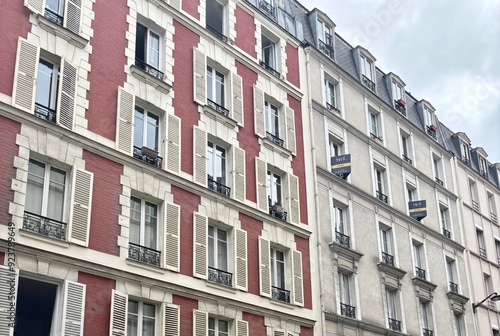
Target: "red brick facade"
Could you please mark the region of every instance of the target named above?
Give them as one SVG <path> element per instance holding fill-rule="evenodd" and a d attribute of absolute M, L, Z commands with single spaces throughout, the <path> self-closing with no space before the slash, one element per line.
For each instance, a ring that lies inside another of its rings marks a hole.
<path fill-rule="evenodd" d="M 286 63 L 288 71 L 287 74 L 287 80 L 295 86 L 300 87 L 300 79 L 299 62 L 298 49 L 294 47 L 289 43 L 287 43 L 286 48 L 286 52 L 287 58 Z"/>
<path fill-rule="evenodd" d="M 15 169 L 13 165 L 14 161 L 14 157 L 18 155 L 18 147 L 16 144 L 16 135 L 20 133 L 21 125 L 19 123 L 1 116 L 0 117 L 0 134 L 2 134 L 2 153 L 0 156 L 0 170 L 4 176 L 0 181 L 0 223 L 5 224 L 11 220 L 11 216 L 9 214 L 9 204 L 13 199 L 14 193 L 11 189 L 12 180 L 16 175 Z"/>
<path fill-rule="evenodd" d="M 240 48 L 247 53 L 253 57 L 257 57 L 255 49 L 256 42 L 255 35 L 256 28 L 253 16 L 249 14 L 239 6 L 236 6 L 235 14 L 236 18 L 236 27 L 237 35 L 235 41 L 236 46 Z"/>

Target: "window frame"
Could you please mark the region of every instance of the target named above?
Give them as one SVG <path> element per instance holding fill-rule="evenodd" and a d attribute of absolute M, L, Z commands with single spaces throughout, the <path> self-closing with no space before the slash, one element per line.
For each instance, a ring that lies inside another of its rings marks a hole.
<path fill-rule="evenodd" d="M 159 220 L 161 220 L 160 213 L 160 209 L 161 209 L 159 205 L 148 200 L 132 195 L 130 198 L 130 210 L 131 212 L 130 217 L 130 221 L 132 221 L 132 211 L 134 211 L 132 206 L 132 202 L 140 203 L 140 210 L 139 233 L 139 243 L 133 243 L 129 237 L 129 242 L 154 250 L 160 251 L 159 247 L 160 245 L 159 238 L 161 233 L 159 232 L 161 228 Z M 153 206 L 156 210 L 156 228 L 155 247 L 151 247 L 146 245 L 145 241 L 146 219 L 146 206 L 148 205 Z M 139 200 L 139 202 L 136 201 Z"/>
<path fill-rule="evenodd" d="M 287 252 L 273 246 L 271 246 L 270 251 L 270 256 L 271 282 L 271 286 L 278 288 L 282 290 L 287 290 L 287 278 L 286 274 L 287 270 Z M 277 255 L 278 251 L 282 256 L 282 260 L 278 260 Z M 279 277 L 278 271 L 281 271 L 281 277 Z M 281 269 L 278 268 L 278 265 L 281 265 Z M 281 282 L 281 285 L 284 287 L 279 287 Z"/>
<path fill-rule="evenodd" d="M 229 158 L 228 156 L 229 150 L 224 146 L 220 142 L 207 139 L 206 151 L 207 159 L 206 167 L 207 171 L 207 180 L 216 182 L 222 185 L 227 187 L 229 182 L 228 175 Z M 220 182 L 216 179 L 220 177 L 212 176 L 212 179 L 209 178 L 209 173 L 211 169 L 214 173 L 217 167 L 217 166 L 218 163 L 222 169 Z M 223 155 L 222 157 L 218 154 L 219 148 Z M 210 162 L 212 162 L 212 167 L 210 167 Z M 212 148 L 212 152 L 208 151 Z"/>
<path fill-rule="evenodd" d="M 381 136 L 380 131 L 379 118 L 379 114 L 376 113 L 372 111 L 369 111 L 369 125 L 370 135 L 380 138 Z"/>
<path fill-rule="evenodd" d="M 211 64 L 207 64 L 206 74 L 207 74 L 206 92 L 207 96 L 206 98 L 212 101 L 222 107 L 226 109 L 227 92 L 226 93 L 227 88 L 227 84 L 228 84 L 226 80 L 227 74 L 222 71 L 216 67 L 212 66 Z M 217 90 L 219 87 L 222 96 L 219 102 L 217 98 Z M 220 75 L 222 78 L 222 82 L 219 81 L 217 75 Z M 208 84 L 210 80 L 210 85 Z M 212 1 L 218 1 L 214 0 Z"/>
<path fill-rule="evenodd" d="M 280 108 L 272 103 L 271 101 L 265 99 L 264 105 L 265 113 L 264 111 L 265 123 L 265 128 L 267 133 L 269 133 L 277 138 L 280 138 L 281 134 L 280 126 L 281 118 L 283 117 L 280 112 Z"/>
<path fill-rule="evenodd" d="M 424 113 L 424 122 L 426 127 L 430 127 L 431 125 L 435 125 L 434 122 L 435 122 L 434 117 L 434 112 L 430 109 L 427 107 L 425 105 L 423 109 Z"/>
<path fill-rule="evenodd" d="M 162 135 L 161 132 L 162 118 L 159 114 L 145 108 L 144 108 L 137 103 L 134 108 L 134 127 L 133 146 L 140 149 L 144 147 L 148 148 L 160 154 L 160 140 Z M 156 148 L 152 148 L 147 145 L 147 142 L 149 134 L 149 124 L 150 116 L 156 118 L 158 124 L 155 127 L 156 133 L 156 137 L 155 141 L 156 143 Z M 136 136 L 137 114 L 142 113 L 143 117 L 142 121 L 143 125 L 141 132 L 142 132 L 142 146 L 136 146 Z M 137 110 L 141 109 L 143 112 Z"/>
<path fill-rule="evenodd" d="M 210 336 L 229 336 L 231 331 L 231 325 L 230 321 L 224 319 L 220 319 L 216 317 L 212 317 L 210 316 L 208 317 L 207 326 L 207 335 Z M 221 331 L 220 328 L 220 322 L 225 322 L 226 324 L 227 330 L 225 331 Z M 214 326 L 214 330 L 210 328 L 210 322 L 213 321 Z"/>
<path fill-rule="evenodd" d="M 374 73 L 373 68 L 373 62 L 363 55 L 360 55 L 360 61 L 361 75 L 366 77 L 367 78 L 371 81 L 374 82 L 373 73 Z M 369 69 L 369 74 L 367 71 L 367 69 Z"/>
<path fill-rule="evenodd" d="M 331 108 L 339 110 L 338 103 L 338 83 L 325 76 L 324 81 L 325 104 L 328 109 L 331 105 Z"/>
<path fill-rule="evenodd" d="M 487 254 L 485 242 L 484 233 L 483 229 L 476 227 L 476 235 L 477 239 L 476 241 L 478 245 L 478 251 L 480 256 L 484 258 L 487 258 Z"/>
<path fill-rule="evenodd" d="M 37 82 L 35 85 L 35 93 L 34 97 L 35 105 L 40 105 L 53 111 L 57 111 L 58 106 L 57 105 L 58 101 L 59 89 L 59 83 L 62 78 L 60 62 L 57 62 L 52 59 L 48 59 L 52 57 L 43 57 L 41 54 L 38 60 L 37 73 Z M 39 94 L 39 90 L 41 87 L 41 80 L 40 82 L 41 74 L 41 64 L 47 67 L 50 65 L 52 68 L 51 81 L 48 92 L 48 107 L 37 101 L 37 97 Z"/>
<path fill-rule="evenodd" d="M 400 321 L 399 315 L 401 314 L 398 302 L 399 297 L 398 292 L 397 290 L 386 288 L 386 292 L 387 310 L 388 318 Z"/>
<path fill-rule="evenodd" d="M 230 232 L 227 230 L 218 226 L 209 223 L 207 231 L 207 241 L 208 263 L 208 267 L 212 267 L 218 270 L 221 270 L 225 272 L 230 272 L 229 265 L 230 267 L 230 259 L 229 261 L 230 253 Z M 222 267 L 219 260 L 221 251 L 220 250 L 219 241 L 223 241 L 225 244 L 225 250 L 222 251 L 225 256 L 225 260 L 226 264 Z M 226 236 L 226 240 L 224 241 L 219 238 L 219 231 L 224 232 Z M 210 228 L 214 230 L 213 236 L 210 236 Z M 212 266 L 210 264 L 211 255 L 214 262 Z M 213 241 L 212 246 L 210 243 L 211 238 Z"/>
<path fill-rule="evenodd" d="M 144 305 L 146 305 L 154 307 L 153 325 L 154 329 L 153 330 L 153 334 L 158 330 L 160 330 L 158 323 L 159 323 L 159 310 L 157 305 L 152 303 L 143 301 L 141 300 L 137 300 L 129 298 L 127 301 L 127 317 L 126 321 L 127 325 L 127 330 L 130 330 L 130 315 L 137 315 L 137 325 L 136 334 L 139 336 L 143 335 L 144 326 L 144 322 L 145 318 L 151 318 L 151 316 L 144 316 Z M 130 301 L 137 303 L 138 310 L 137 314 L 131 312 L 130 305 Z"/>
<path fill-rule="evenodd" d="M 216 27 L 209 26 L 208 23 L 208 19 L 205 26 L 209 27 L 214 30 L 220 34 L 224 36 L 226 35 L 227 23 L 226 3 L 216 0 L 207 0 L 206 3 L 206 17 L 212 17 L 214 16 L 210 16 L 208 11 L 209 5 L 209 1 L 211 1 L 220 5 L 221 5 L 222 9 L 219 14 L 220 14 L 221 20 L 221 31 L 217 31 Z"/>
<path fill-rule="evenodd" d="M 385 170 L 381 169 L 377 167 L 374 167 L 375 173 L 375 191 L 380 193 L 384 195 L 386 195 L 385 192 L 386 187 L 385 184 Z"/>
<path fill-rule="evenodd" d="M 277 72 L 279 72 L 278 63 L 278 49 L 277 43 L 273 38 L 269 37 L 270 36 L 263 32 L 261 34 L 261 46 L 262 62 L 267 66 L 271 68 Z M 269 53 L 265 52 L 268 48 L 271 52 Z M 269 43 L 265 46 L 265 41 Z"/>
<path fill-rule="evenodd" d="M 58 2 L 59 10 L 57 11 L 54 10 L 48 6 L 48 2 L 50 1 L 46 1 L 45 6 L 45 10 L 49 9 L 52 12 L 64 18 L 64 14 L 66 2 L 66 0 L 55 0 Z"/>
<path fill-rule="evenodd" d="M 338 272 L 339 286 L 339 300 L 340 304 L 348 305 L 350 306 L 354 306 L 352 302 L 356 299 L 354 298 L 353 297 L 354 293 L 353 292 L 353 284 L 352 273 L 348 273 L 340 271 Z"/>
<path fill-rule="evenodd" d="M 404 91 L 402 86 L 394 80 L 392 80 L 391 83 L 391 88 L 393 100 L 396 101 L 400 99 L 404 100 Z"/>
<path fill-rule="evenodd" d="M 273 170 L 268 167 L 266 177 L 267 195 L 270 207 L 276 204 L 283 206 L 284 194 L 284 181 L 285 179 L 283 175 Z M 279 183 L 274 183 L 270 177 L 270 176 L 274 176 L 274 180 L 279 180 Z M 276 186 L 276 188 L 272 187 Z"/>
<path fill-rule="evenodd" d="M 138 18 L 136 25 L 136 49 L 134 54 L 135 60 L 139 58 L 137 54 L 137 40 L 139 25 L 145 28 L 145 36 L 141 36 L 144 41 L 144 51 L 143 60 L 138 59 L 149 66 L 161 72 L 165 71 L 164 70 L 164 58 L 165 48 L 164 33 L 160 33 L 158 29 L 160 27 L 152 27 L 144 22 Z M 158 66 L 154 65 L 150 63 L 151 36 L 153 34 L 158 37 Z"/>

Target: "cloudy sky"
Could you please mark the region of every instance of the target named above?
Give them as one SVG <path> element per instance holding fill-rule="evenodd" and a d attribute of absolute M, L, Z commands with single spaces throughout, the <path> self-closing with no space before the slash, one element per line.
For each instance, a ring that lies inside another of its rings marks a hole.
<path fill-rule="evenodd" d="M 406 83 L 406 90 L 410 92 L 418 99 L 426 99 L 436 108 L 438 117 L 454 132 L 463 131 L 470 137 L 473 147 L 483 147 L 488 154 L 490 162 L 500 162 L 500 0 L 421 0 L 417 1 L 399 0 L 298 0 L 310 10 L 316 7 L 326 13 L 336 25 L 336 32 L 354 46 L 361 45 L 369 50 L 377 59 L 376 65 L 386 73 L 393 71 Z"/>

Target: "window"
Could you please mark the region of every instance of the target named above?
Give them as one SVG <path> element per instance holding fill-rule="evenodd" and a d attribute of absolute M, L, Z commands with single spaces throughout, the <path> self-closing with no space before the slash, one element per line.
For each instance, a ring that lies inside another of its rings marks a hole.
<path fill-rule="evenodd" d="M 441 207 L 440 208 L 440 218 L 442 231 L 444 236 L 451 239 L 451 233 L 448 224 L 448 209 Z"/>
<path fill-rule="evenodd" d="M 35 114 L 36 116 L 56 124 L 56 115 L 59 80 L 59 65 L 53 62 L 50 62 L 40 57 L 38 65 L 38 76 L 36 81 L 35 104 Z"/>
<path fill-rule="evenodd" d="M 401 139 L 401 145 L 402 157 L 404 161 L 411 165 L 412 165 L 412 157 L 411 146 L 411 142 L 410 135 L 407 134 L 401 130 L 400 129 Z"/>
<path fill-rule="evenodd" d="M 476 200 L 478 200 L 476 183 L 472 181 L 469 181 L 469 190 L 471 203 L 473 210 L 477 211 L 478 212 L 480 211 L 479 204 Z"/>
<path fill-rule="evenodd" d="M 462 161 L 466 163 L 466 164 L 470 164 L 470 152 L 469 145 L 463 142 L 461 142 L 461 149 Z"/>
<path fill-rule="evenodd" d="M 393 253 L 392 239 L 391 234 L 391 229 L 384 226 L 381 226 L 379 231 L 380 233 L 380 240 L 381 248 L 382 262 L 389 265 L 394 266 L 395 264 Z"/>
<path fill-rule="evenodd" d="M 350 247 L 350 241 L 348 224 L 346 220 L 346 209 L 333 205 L 332 214 L 333 221 L 335 232 L 335 240 L 340 244 L 348 248 Z"/>
<path fill-rule="evenodd" d="M 413 242 L 414 264 L 415 262 L 415 273 L 416 277 L 426 280 L 426 271 L 423 262 L 424 259 L 423 246 L 421 243 L 417 242 Z"/>
<path fill-rule="evenodd" d="M 261 65 L 263 66 L 275 76 L 280 77 L 278 70 L 277 51 L 276 42 L 267 36 L 262 34 L 261 38 L 262 40 L 262 60 Z"/>
<path fill-rule="evenodd" d="M 369 80 L 373 82 L 373 72 L 372 67 L 373 63 L 363 56 L 360 56 L 361 66 L 361 74 Z"/>
<path fill-rule="evenodd" d="M 268 170 L 267 173 L 267 193 L 270 206 L 275 205 L 282 205 L 282 177 L 278 174 L 272 171 Z"/>
<path fill-rule="evenodd" d="M 208 336 L 229 336 L 229 322 L 224 320 L 222 320 L 215 318 L 209 317 L 208 320 Z"/>
<path fill-rule="evenodd" d="M 370 128 L 370 135 L 373 139 L 382 140 L 379 128 L 379 118 L 378 114 L 375 113 L 370 111 L 369 113 L 370 123 L 369 122 Z"/>
<path fill-rule="evenodd" d="M 493 291 L 493 287 L 492 283 L 491 276 L 487 274 L 483 274 L 484 281 L 484 285 L 485 297 L 489 296 Z M 494 301 L 488 300 L 488 304 L 491 304 L 491 302 L 494 306 Z"/>
<path fill-rule="evenodd" d="M 428 126 L 434 125 L 434 117 L 433 113 L 429 108 L 425 107 L 424 108 L 424 122 L 426 127 L 430 127 Z"/>
<path fill-rule="evenodd" d="M 220 2 L 216 0 L 206 0 L 206 26 L 208 30 L 220 39 L 225 42 L 227 42 L 227 38 L 224 33 L 225 29 L 224 25 L 225 21 L 225 14 L 224 5 Z"/>
<path fill-rule="evenodd" d="M 278 107 L 274 105 L 267 101 L 265 101 L 265 122 L 267 138 L 278 145 L 283 146 L 283 141 L 280 137 L 280 116 Z"/>
<path fill-rule="evenodd" d="M 478 228 L 476 228 L 477 241 L 478 245 L 478 249 L 479 255 L 483 258 L 487 258 L 486 248 L 485 246 L 484 235 L 482 230 Z"/>
<path fill-rule="evenodd" d="M 397 331 L 401 331 L 401 325 L 398 315 L 399 317 L 399 308 L 397 300 L 398 294 L 396 290 L 392 290 L 386 289 L 387 310 L 388 312 L 388 324 L 390 329 L 393 330 Z"/>
<path fill-rule="evenodd" d="M 160 126 L 160 117 L 157 115 L 138 106 L 135 107 L 134 124 L 134 150 L 133 154 L 135 158 L 142 160 L 148 163 L 161 168 L 162 158 L 158 156 L 159 150 Z"/>
<path fill-rule="evenodd" d="M 388 203 L 388 196 L 384 194 L 385 192 L 385 173 L 382 169 L 375 168 L 375 181 L 376 197 L 383 202 Z"/>
<path fill-rule="evenodd" d="M 457 293 L 459 292 L 458 288 L 458 284 L 457 281 L 458 281 L 456 273 L 456 268 L 455 261 L 447 258 L 446 260 L 447 274 L 449 282 L 449 288 L 450 292 Z"/>
<path fill-rule="evenodd" d="M 488 167 L 486 159 L 479 157 L 480 173 L 483 177 L 488 178 Z"/>
<path fill-rule="evenodd" d="M 456 334 L 458 336 L 466 336 L 465 327 L 463 314 L 457 314 L 455 315 L 454 316 L 454 322 Z"/>
<path fill-rule="evenodd" d="M 356 309 L 352 304 L 351 291 L 351 287 L 352 282 L 351 275 L 339 271 L 339 293 L 340 301 L 341 315 L 352 318 L 356 318 L 356 313 L 355 315 Z"/>
<path fill-rule="evenodd" d="M 332 109 L 338 110 L 337 101 L 337 95 L 336 91 L 337 85 L 331 81 L 325 78 L 324 82 L 325 92 L 326 107 L 331 110 Z"/>
<path fill-rule="evenodd" d="M 63 22 L 64 10 L 64 0 L 46 0 L 45 13 L 45 17 L 51 21 L 57 24 L 62 26 Z"/>
<path fill-rule="evenodd" d="M 487 191 L 488 205 L 490 213 L 490 218 L 492 222 L 496 224 L 497 222 L 497 212 L 496 210 L 495 199 L 493 194 Z"/>
<path fill-rule="evenodd" d="M 430 304 L 429 302 L 422 302 L 421 300 L 420 305 L 422 320 L 423 335 L 426 336 L 432 336 L 432 316 Z"/>
<path fill-rule="evenodd" d="M 207 141 L 207 166 L 208 184 L 208 188 L 212 190 L 222 194 L 228 197 L 230 196 L 230 189 L 225 185 L 227 184 L 226 177 L 226 149 L 219 145 L 211 141 Z"/>
<path fill-rule="evenodd" d="M 407 185 L 407 195 L 408 201 L 412 201 L 416 200 L 416 190 L 413 186 Z"/>
<path fill-rule="evenodd" d="M 334 157 L 338 156 L 342 154 L 341 147 L 341 146 L 334 141 L 332 140 L 330 140 L 329 143 L 329 147 L 330 157 Z"/>
<path fill-rule="evenodd" d="M 135 55 L 136 61 L 135 65 L 149 74 L 160 80 L 164 80 L 164 73 L 161 71 L 162 67 L 162 53 L 161 46 L 162 44 L 160 35 L 144 25 L 140 23 L 137 23 L 136 32 L 136 46 Z"/>
<path fill-rule="evenodd" d="M 500 265 L 500 240 L 495 239 L 497 240 L 495 240 L 495 244 L 497 259 L 497 263 L 499 267 Z"/>
<path fill-rule="evenodd" d="M 394 81 L 392 81 L 392 95 L 394 100 L 397 101 L 400 99 L 403 99 L 403 88 L 398 84 Z"/>
<path fill-rule="evenodd" d="M 329 58 L 333 58 L 332 35 L 332 29 L 320 20 L 317 20 L 317 26 L 318 46 L 319 50 L 329 57 Z"/>
<path fill-rule="evenodd" d="M 440 184 L 442 187 L 444 183 L 443 181 L 442 166 L 442 164 L 441 159 L 433 155 L 432 160 L 433 158 L 433 167 L 435 179 L 436 183 Z"/>
<path fill-rule="evenodd" d="M 273 298 L 281 301 L 290 302 L 290 291 L 285 290 L 286 286 L 285 277 L 285 253 L 275 248 L 271 248 L 271 274 L 272 296 Z"/>
<path fill-rule="evenodd" d="M 208 229 L 208 263 L 209 269 L 208 276 L 208 280 L 231 287 L 232 285 L 232 274 L 228 272 L 228 233 L 227 231 L 209 224 Z"/>
<path fill-rule="evenodd" d="M 149 264 L 160 267 L 160 251 L 157 251 L 158 241 L 158 205 L 136 197 L 131 197 L 130 206 L 129 258 L 131 259 L 143 263 Z"/>
<path fill-rule="evenodd" d="M 209 65 L 207 65 L 207 102 L 210 106 L 210 103 L 215 104 L 216 110 L 219 110 L 216 108 L 224 108 L 226 104 L 225 103 L 225 75 L 219 71 L 215 69 Z M 229 112 L 226 108 L 223 114 L 227 116 Z"/>
<path fill-rule="evenodd" d="M 156 318 L 156 306 L 152 304 L 139 301 L 131 300 L 129 298 L 128 303 L 127 332 L 127 336 L 155 336 Z"/>

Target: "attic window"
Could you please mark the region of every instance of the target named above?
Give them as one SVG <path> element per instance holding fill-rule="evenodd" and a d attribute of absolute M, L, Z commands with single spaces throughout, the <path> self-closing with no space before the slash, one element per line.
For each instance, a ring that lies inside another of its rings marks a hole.
<path fill-rule="evenodd" d="M 479 168 L 481 176 L 485 177 L 483 178 L 488 178 L 488 167 L 486 159 L 482 158 L 484 157 L 479 157 Z"/>
<path fill-rule="evenodd" d="M 334 54 L 332 44 L 332 28 L 326 25 L 325 23 L 318 19 L 317 22 L 317 29 L 318 45 L 318 49 L 327 56 L 332 59 Z"/>

